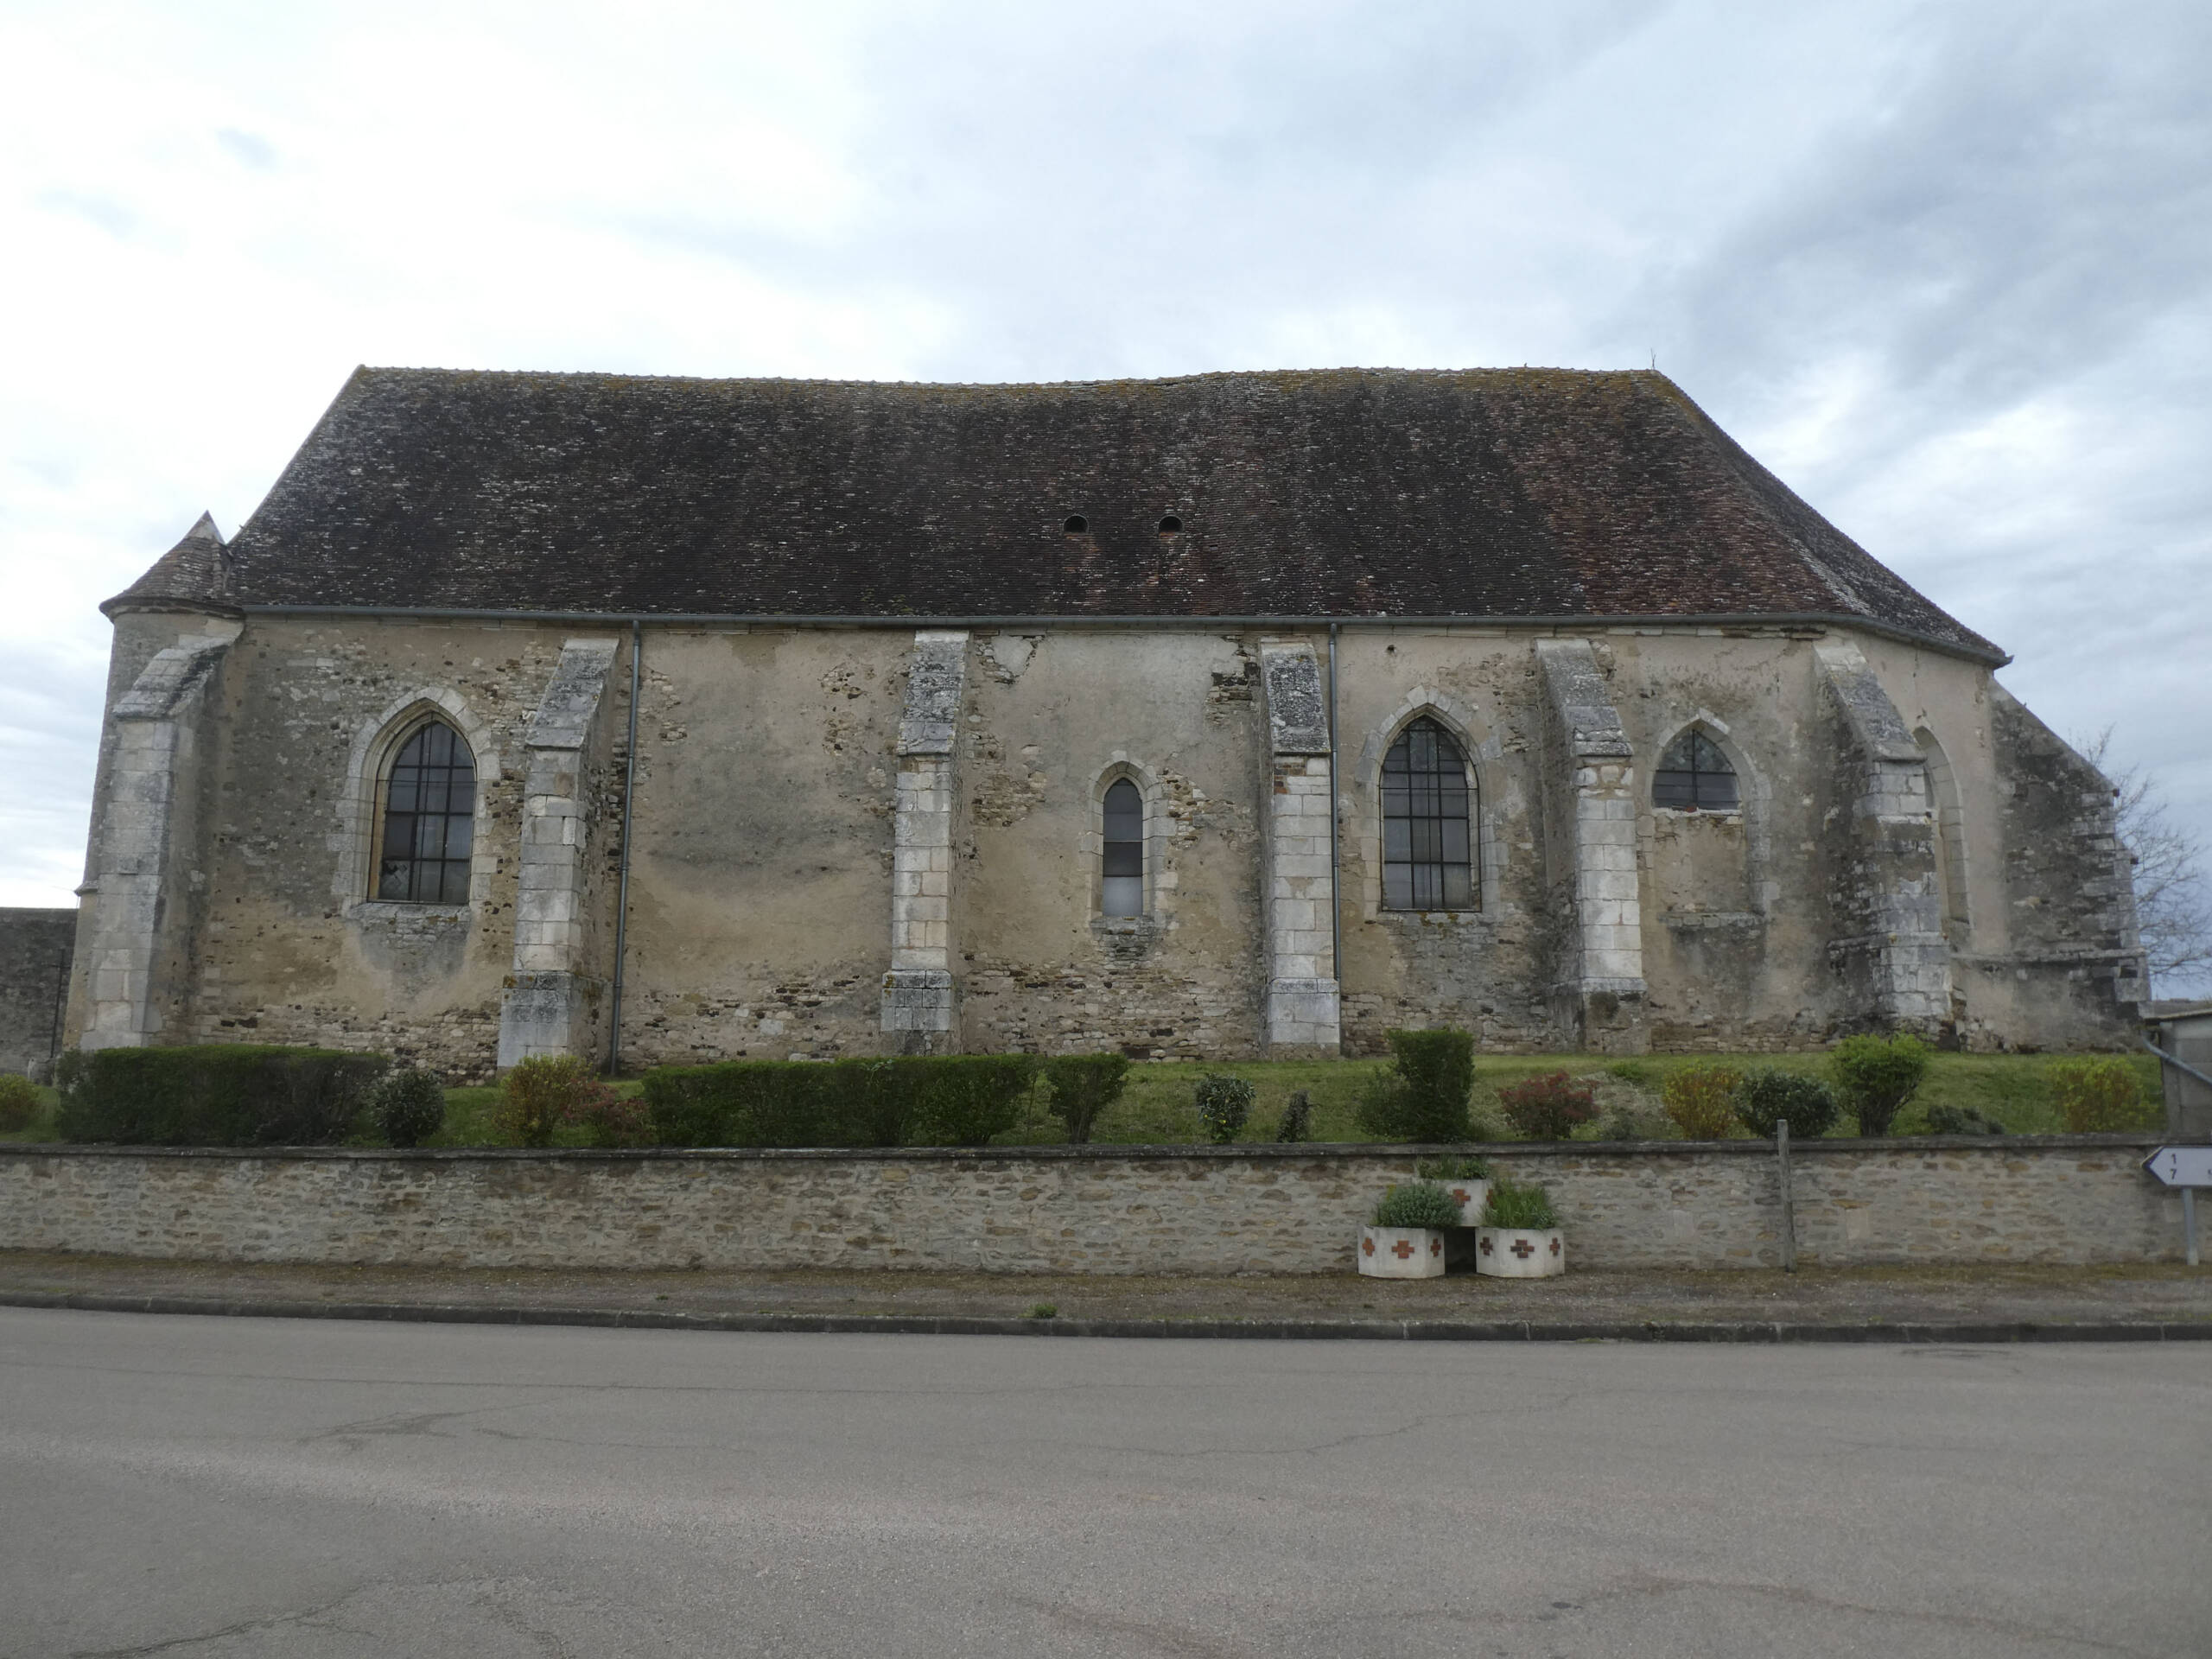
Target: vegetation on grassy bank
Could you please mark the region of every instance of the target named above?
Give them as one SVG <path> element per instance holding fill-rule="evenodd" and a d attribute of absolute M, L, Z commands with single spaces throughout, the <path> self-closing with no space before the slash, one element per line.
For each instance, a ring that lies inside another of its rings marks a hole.
<path fill-rule="evenodd" d="M 1271 1142 L 1290 1096 L 1303 1090 L 1311 1102 L 1310 1139 L 1320 1142 L 1357 1142 L 1373 1138 L 1358 1124 L 1359 1108 L 1392 1064 L 1385 1058 L 1285 1062 L 1140 1062 L 1130 1066 L 1124 1088 L 1091 1128 L 1090 1140 L 1100 1144 L 1202 1144 L 1210 1140 L 1198 1116 L 1194 1086 L 1208 1071 L 1249 1080 L 1255 1093 L 1236 1143 Z M 1767 1055 L 1666 1055 L 1615 1060 L 1586 1054 L 1475 1055 L 1471 1129 L 1478 1141 L 1514 1139 L 1500 1106 L 1498 1090 L 1562 1071 L 1592 1088 L 1599 1120 L 1576 1131 L 1585 1140 L 1626 1114 L 1656 1139 L 1680 1136 L 1661 1108 L 1665 1079 L 1677 1071 L 1721 1065 L 1827 1077 L 1827 1056 L 1817 1053 Z M 2014 1133 L 2063 1132 L 2054 1070 L 2067 1056 L 1936 1053 L 1916 1096 L 1892 1124 L 1893 1135 L 1929 1134 L 1929 1116 L 1941 1108 L 1975 1112 Z M 422 1143 L 429 1147 L 505 1145 L 493 1122 L 499 1090 L 485 1086 L 448 1089 L 444 1127 Z M 1067 1128 L 1052 1112 L 1042 1085 L 1033 1090 L 1014 1128 L 992 1138 L 998 1146 L 1065 1143 Z M 2162 1122 L 2157 1061 L 2148 1055 L 2124 1058 L 2143 1087 L 2137 1126 L 2155 1130 Z M 0 1137 L 17 1141 L 54 1141 L 55 1092 L 41 1088 L 42 1111 L 31 1127 Z M 551 1138 L 555 1147 L 589 1145 L 587 1130 L 563 1125 Z M 642 1085 L 633 1079 L 611 1085 L 617 1099 L 635 1096 Z M 1830 1133 L 1853 1133 L 1847 1116 Z M 353 1144 L 379 1144 L 365 1135 Z"/>

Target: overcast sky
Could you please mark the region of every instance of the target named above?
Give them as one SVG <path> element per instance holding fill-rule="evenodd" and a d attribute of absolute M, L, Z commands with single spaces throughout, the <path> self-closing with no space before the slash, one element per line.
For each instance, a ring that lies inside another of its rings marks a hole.
<path fill-rule="evenodd" d="M 1319 365 L 1658 366 L 1840 527 L 2018 660 L 2002 679 L 2062 734 L 2114 727 L 2116 756 L 2152 766 L 2189 823 L 2212 832 L 2212 7 L 2196 3 L 1370 3 L 699 5 L 138 5 L 0 3 L 0 553 L 7 602 L 0 609 L 0 904 L 67 905 L 79 879 L 110 628 L 96 610 L 210 508 L 227 535 L 246 517 L 355 364 L 950 380 L 1065 379 Z"/>

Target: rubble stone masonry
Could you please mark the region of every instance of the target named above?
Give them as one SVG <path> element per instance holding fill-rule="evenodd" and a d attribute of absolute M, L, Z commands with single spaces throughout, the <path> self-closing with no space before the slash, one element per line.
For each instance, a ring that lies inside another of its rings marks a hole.
<path fill-rule="evenodd" d="M 0 1248 L 202 1260 L 499 1267 L 751 1269 L 825 1268 L 1129 1274 L 1351 1272 L 1359 1224 L 1382 1192 L 1413 1173 L 1414 1150 L 1402 1147 L 1042 1147 L 992 1151 L 573 1153 L 132 1150 L 0 1146 Z M 2181 1247 L 2178 1200 L 2139 1170 L 2152 1138 L 2119 1136 L 1818 1142 L 1795 1149 L 1794 1195 L 1800 1261 L 1824 1266 L 1966 1262 L 2093 1263 L 2173 1259 Z M 1587 1268 L 1723 1268 L 1779 1265 L 1777 1160 L 1764 1143 L 1507 1146 L 1486 1149 L 1500 1171 L 1548 1185 L 1562 1217 L 1571 1264 Z"/>

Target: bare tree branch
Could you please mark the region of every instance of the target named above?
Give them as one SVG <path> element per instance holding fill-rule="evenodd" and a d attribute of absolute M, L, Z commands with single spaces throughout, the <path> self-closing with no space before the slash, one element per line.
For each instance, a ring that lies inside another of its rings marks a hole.
<path fill-rule="evenodd" d="M 2139 765 L 2117 766 L 2107 763 L 2113 728 L 2108 726 L 2076 748 L 2113 785 L 2118 831 L 2134 858 L 2133 880 L 2141 938 L 2155 988 L 2164 982 L 2199 979 L 2212 969 L 2212 887 L 2208 887 L 2204 842 L 2197 834 L 2175 823 L 2155 774 Z"/>

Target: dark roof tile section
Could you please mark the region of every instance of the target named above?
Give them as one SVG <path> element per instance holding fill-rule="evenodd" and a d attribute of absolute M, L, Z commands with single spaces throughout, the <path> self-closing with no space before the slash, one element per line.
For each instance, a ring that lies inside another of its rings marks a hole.
<path fill-rule="evenodd" d="M 104 603 L 101 608 L 109 613 L 131 607 L 164 608 L 179 604 L 193 609 L 227 609 L 236 602 L 230 597 L 232 558 L 211 516 L 204 512 L 186 535 L 127 589 Z"/>
<path fill-rule="evenodd" d="M 1348 371 L 1216 374 L 1160 381 L 975 386 L 359 370 L 232 545 L 238 603 L 634 613 L 868 616 L 1218 615 L 1469 617 L 1815 613 L 1856 616 L 1980 652 L 1995 650 L 1899 581 L 1753 461 L 1666 378 L 1654 372 Z"/>

